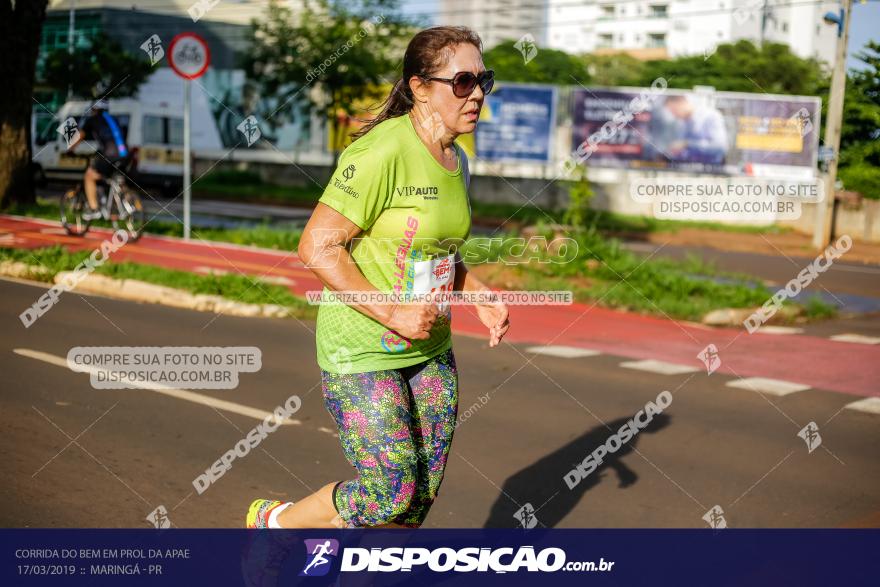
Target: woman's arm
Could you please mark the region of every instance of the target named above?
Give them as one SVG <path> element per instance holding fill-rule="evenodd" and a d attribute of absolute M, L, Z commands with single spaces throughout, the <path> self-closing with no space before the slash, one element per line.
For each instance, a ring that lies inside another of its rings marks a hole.
<path fill-rule="evenodd" d="M 297 252 L 302 261 L 329 290 L 337 292 L 380 292 L 364 276 L 346 248 L 348 243 L 362 231 L 357 225 L 329 206 L 318 203 L 302 234 Z M 433 304 L 417 303 L 393 304 L 358 300 L 347 304 L 409 339 L 427 339 L 437 316 L 437 309 Z"/>
<path fill-rule="evenodd" d="M 502 301 L 479 304 L 475 304 L 480 321 L 490 330 L 490 347 L 496 347 L 510 328 L 508 307 Z M 492 292 L 491 288 L 482 283 L 477 277 L 470 273 L 458 253 L 456 254 L 454 290 L 464 292 Z"/>

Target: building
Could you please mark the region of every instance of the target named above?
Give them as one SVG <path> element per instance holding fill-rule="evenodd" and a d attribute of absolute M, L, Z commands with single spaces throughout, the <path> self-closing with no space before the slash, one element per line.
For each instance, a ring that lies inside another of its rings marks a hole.
<path fill-rule="evenodd" d="M 84 9 L 110 8 L 125 11 L 143 12 L 175 17 L 204 17 L 214 21 L 243 25 L 249 24 L 250 19 L 262 13 L 267 4 L 267 0 L 202 0 L 49 0 L 49 11 L 68 11 L 73 6 L 77 11 Z M 293 0 L 299 5 L 302 0 Z"/>
<path fill-rule="evenodd" d="M 762 40 L 787 44 L 800 57 L 813 57 L 830 64 L 834 58 L 836 28 L 825 24 L 821 18 L 826 12 L 839 9 L 836 1 L 808 3 L 791 0 L 489 0 L 478 5 L 465 0 L 442 0 L 437 16 L 437 23 L 468 25 L 482 36 L 488 48 L 506 39 L 517 39 L 530 33 L 539 45 L 574 53 L 597 52 L 626 52 L 643 59 L 658 59 L 711 53 L 717 45 L 747 39 L 759 44 Z"/>
<path fill-rule="evenodd" d="M 468 26 L 480 35 L 485 48 L 490 48 L 506 40 L 517 40 L 530 33 L 539 46 L 546 45 L 548 41 L 545 34 L 549 28 L 540 24 L 546 21 L 548 5 L 547 0 L 485 0 L 476 3 L 471 0 L 441 0 L 435 19 L 436 24 L 462 26 Z"/>

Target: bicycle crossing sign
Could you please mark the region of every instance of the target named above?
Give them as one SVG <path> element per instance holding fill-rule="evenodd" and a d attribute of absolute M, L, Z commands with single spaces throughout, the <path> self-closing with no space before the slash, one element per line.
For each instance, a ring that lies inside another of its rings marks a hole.
<path fill-rule="evenodd" d="M 184 32 L 174 37 L 169 45 L 168 58 L 171 68 L 180 76 L 189 80 L 201 77 L 206 71 L 210 61 L 210 52 L 207 42 L 200 36 L 191 32 Z"/>

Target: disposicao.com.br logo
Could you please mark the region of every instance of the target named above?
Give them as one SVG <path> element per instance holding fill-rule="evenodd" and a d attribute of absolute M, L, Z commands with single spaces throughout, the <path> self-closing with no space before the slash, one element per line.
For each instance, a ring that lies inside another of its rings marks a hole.
<path fill-rule="evenodd" d="M 501 574 L 520 571 L 539 572 L 574 571 L 610 571 L 615 563 L 611 561 L 567 561 L 564 549 L 553 547 L 545 548 L 538 551 L 532 546 L 527 545 L 515 548 L 511 547 L 490 548 L 486 547 L 450 548 L 392 547 L 378 548 L 342 547 L 340 572 L 408 572 L 426 569 L 433 572 L 492 572 Z M 331 568 L 333 559 L 340 553 L 338 541 L 330 539 L 305 540 L 307 562 L 299 576 L 324 576 Z"/>

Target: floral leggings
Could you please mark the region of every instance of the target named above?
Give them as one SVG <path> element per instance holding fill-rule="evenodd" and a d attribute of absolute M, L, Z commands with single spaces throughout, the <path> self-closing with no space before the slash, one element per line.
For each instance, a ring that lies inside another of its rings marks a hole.
<path fill-rule="evenodd" d="M 374 526 L 391 523 L 417 528 L 422 524 L 438 492 L 444 473 L 456 421 L 458 401 L 458 378 L 454 355 L 451 349 L 420 364 L 404 368 L 352 374 L 338 374 L 322 371 L 322 384 L 325 406 L 335 419 L 345 456 L 357 471 L 357 478 L 337 484 L 333 494 L 334 504 L 342 519 L 351 527 Z"/>

